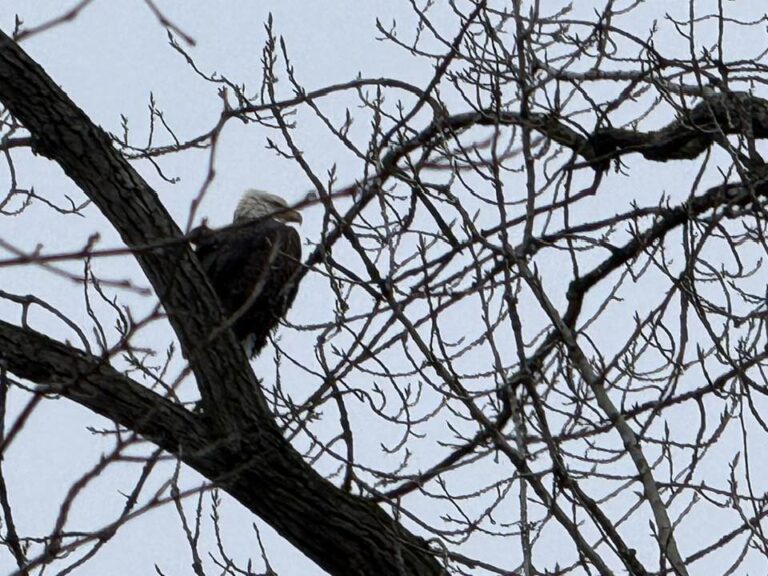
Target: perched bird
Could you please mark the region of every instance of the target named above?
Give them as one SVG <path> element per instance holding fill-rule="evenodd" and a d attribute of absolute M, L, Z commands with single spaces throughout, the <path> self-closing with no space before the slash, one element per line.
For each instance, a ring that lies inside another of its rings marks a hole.
<path fill-rule="evenodd" d="M 301 264 L 301 241 L 297 230 L 287 224 L 291 222 L 301 224 L 301 214 L 289 207 L 282 197 L 252 188 L 244 193 L 234 212 L 233 226 L 219 230 L 207 230 L 193 235 L 197 255 L 221 303 L 234 332 L 244 345 L 249 356 L 255 357 L 265 345 L 269 335 L 292 304 L 298 288 L 295 275 Z"/>

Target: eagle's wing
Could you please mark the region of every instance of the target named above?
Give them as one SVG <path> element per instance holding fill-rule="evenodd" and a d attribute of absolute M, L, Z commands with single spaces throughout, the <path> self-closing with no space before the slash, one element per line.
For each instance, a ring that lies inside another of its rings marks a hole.
<path fill-rule="evenodd" d="M 295 280 L 295 274 L 301 265 L 301 243 L 299 233 L 291 227 L 272 219 L 251 227 L 239 228 L 215 233 L 200 240 L 197 250 L 198 257 L 220 299 L 225 312 L 233 322 L 233 329 L 240 340 L 251 337 L 254 354 L 264 346 L 270 331 L 274 328 L 293 302 L 298 286 Z"/>

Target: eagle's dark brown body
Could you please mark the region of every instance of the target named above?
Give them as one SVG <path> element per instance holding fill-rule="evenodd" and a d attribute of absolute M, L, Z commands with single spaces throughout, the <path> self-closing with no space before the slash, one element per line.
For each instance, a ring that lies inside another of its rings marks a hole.
<path fill-rule="evenodd" d="M 248 355 L 255 356 L 265 345 L 270 333 L 292 304 L 298 288 L 295 275 L 301 264 L 301 243 L 299 234 L 295 229 L 282 222 L 271 218 L 248 225 L 204 233 L 196 243 L 198 257 L 219 299 L 237 337 L 246 344 Z"/>

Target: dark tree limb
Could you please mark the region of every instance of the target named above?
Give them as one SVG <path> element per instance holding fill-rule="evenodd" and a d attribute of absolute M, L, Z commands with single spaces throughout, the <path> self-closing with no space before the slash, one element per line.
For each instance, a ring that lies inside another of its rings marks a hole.
<path fill-rule="evenodd" d="M 223 433 L 236 430 L 238 421 L 251 418 L 257 409 L 266 414 L 266 405 L 259 401 L 253 376 L 228 330 L 209 343 L 211 329 L 223 321 L 214 292 L 207 282 L 189 246 L 182 242 L 169 246 L 163 242 L 182 235 L 154 192 L 114 148 L 110 137 L 87 117 L 47 75 L 43 69 L 26 55 L 10 38 L 0 32 L 0 99 L 12 114 L 31 134 L 33 151 L 57 162 L 69 177 L 86 193 L 116 228 L 129 248 L 159 242 L 158 250 L 138 252 L 136 257 L 156 291 L 185 350 L 199 386 L 206 411 Z M 228 374 L 226 386 L 220 386 L 220 374 Z"/>
<path fill-rule="evenodd" d="M 210 434 L 203 420 L 185 409 L 118 372 L 106 361 L 27 328 L 22 328 L 0 320 L 0 360 L 5 368 L 17 376 L 42 385 L 41 391 L 62 395 L 93 411 L 134 431 L 172 453 L 178 452 L 181 444 L 186 444 L 188 439 L 196 437 L 205 438 Z"/>
<path fill-rule="evenodd" d="M 2 512 L 4 534 L 3 538 L 14 558 L 20 570 L 21 576 L 28 576 L 28 572 L 24 568 L 27 563 L 26 555 L 21 543 L 15 524 L 14 516 L 9 497 L 3 469 L 3 451 L 0 450 L 0 508 Z M 9 386 L 6 369 L 0 365 L 0 445 L 5 444 L 5 421 L 7 392 Z"/>
<path fill-rule="evenodd" d="M 155 193 L 114 148 L 109 136 L 88 118 L 25 52 L 0 31 L 0 100 L 30 133 L 34 151 L 57 162 L 115 226 L 129 248 L 157 244 L 157 250 L 137 250 L 136 257 L 155 290 L 184 349 L 202 395 L 205 417 L 196 416 L 113 370 L 107 362 L 27 329 L 0 322 L 0 359 L 12 373 L 34 382 L 54 386 L 57 392 L 145 436 L 209 478 L 268 523 L 326 571 L 338 575 L 440 574 L 444 572 L 423 540 L 407 531 L 375 504 L 342 491 L 316 473 L 279 433 L 243 352 L 230 330 L 216 331 L 223 321 L 219 304 L 188 244 L 167 242 L 182 235 Z"/>
<path fill-rule="evenodd" d="M 455 114 L 435 121 L 415 138 L 403 145 L 407 149 L 415 149 L 475 126 L 527 126 L 572 151 L 582 158 L 587 165 L 599 169 L 606 169 L 610 160 L 631 153 L 640 153 L 646 160 L 662 162 L 684 159 L 694 159 L 724 135 L 747 134 L 758 139 L 768 138 L 768 101 L 744 92 L 713 95 L 702 101 L 662 129 L 645 132 L 637 129 L 617 128 L 599 128 L 592 134 L 584 134 L 565 124 L 556 114 L 532 113 L 525 116 L 518 112 L 510 111 L 484 110 Z"/>

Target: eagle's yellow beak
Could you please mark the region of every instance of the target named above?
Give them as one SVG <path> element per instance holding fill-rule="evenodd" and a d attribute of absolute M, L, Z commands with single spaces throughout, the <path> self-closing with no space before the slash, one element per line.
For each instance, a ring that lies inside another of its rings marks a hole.
<path fill-rule="evenodd" d="M 297 210 L 287 210 L 279 215 L 278 218 L 282 220 L 287 223 L 290 222 L 301 224 L 303 220 L 301 213 Z"/>

